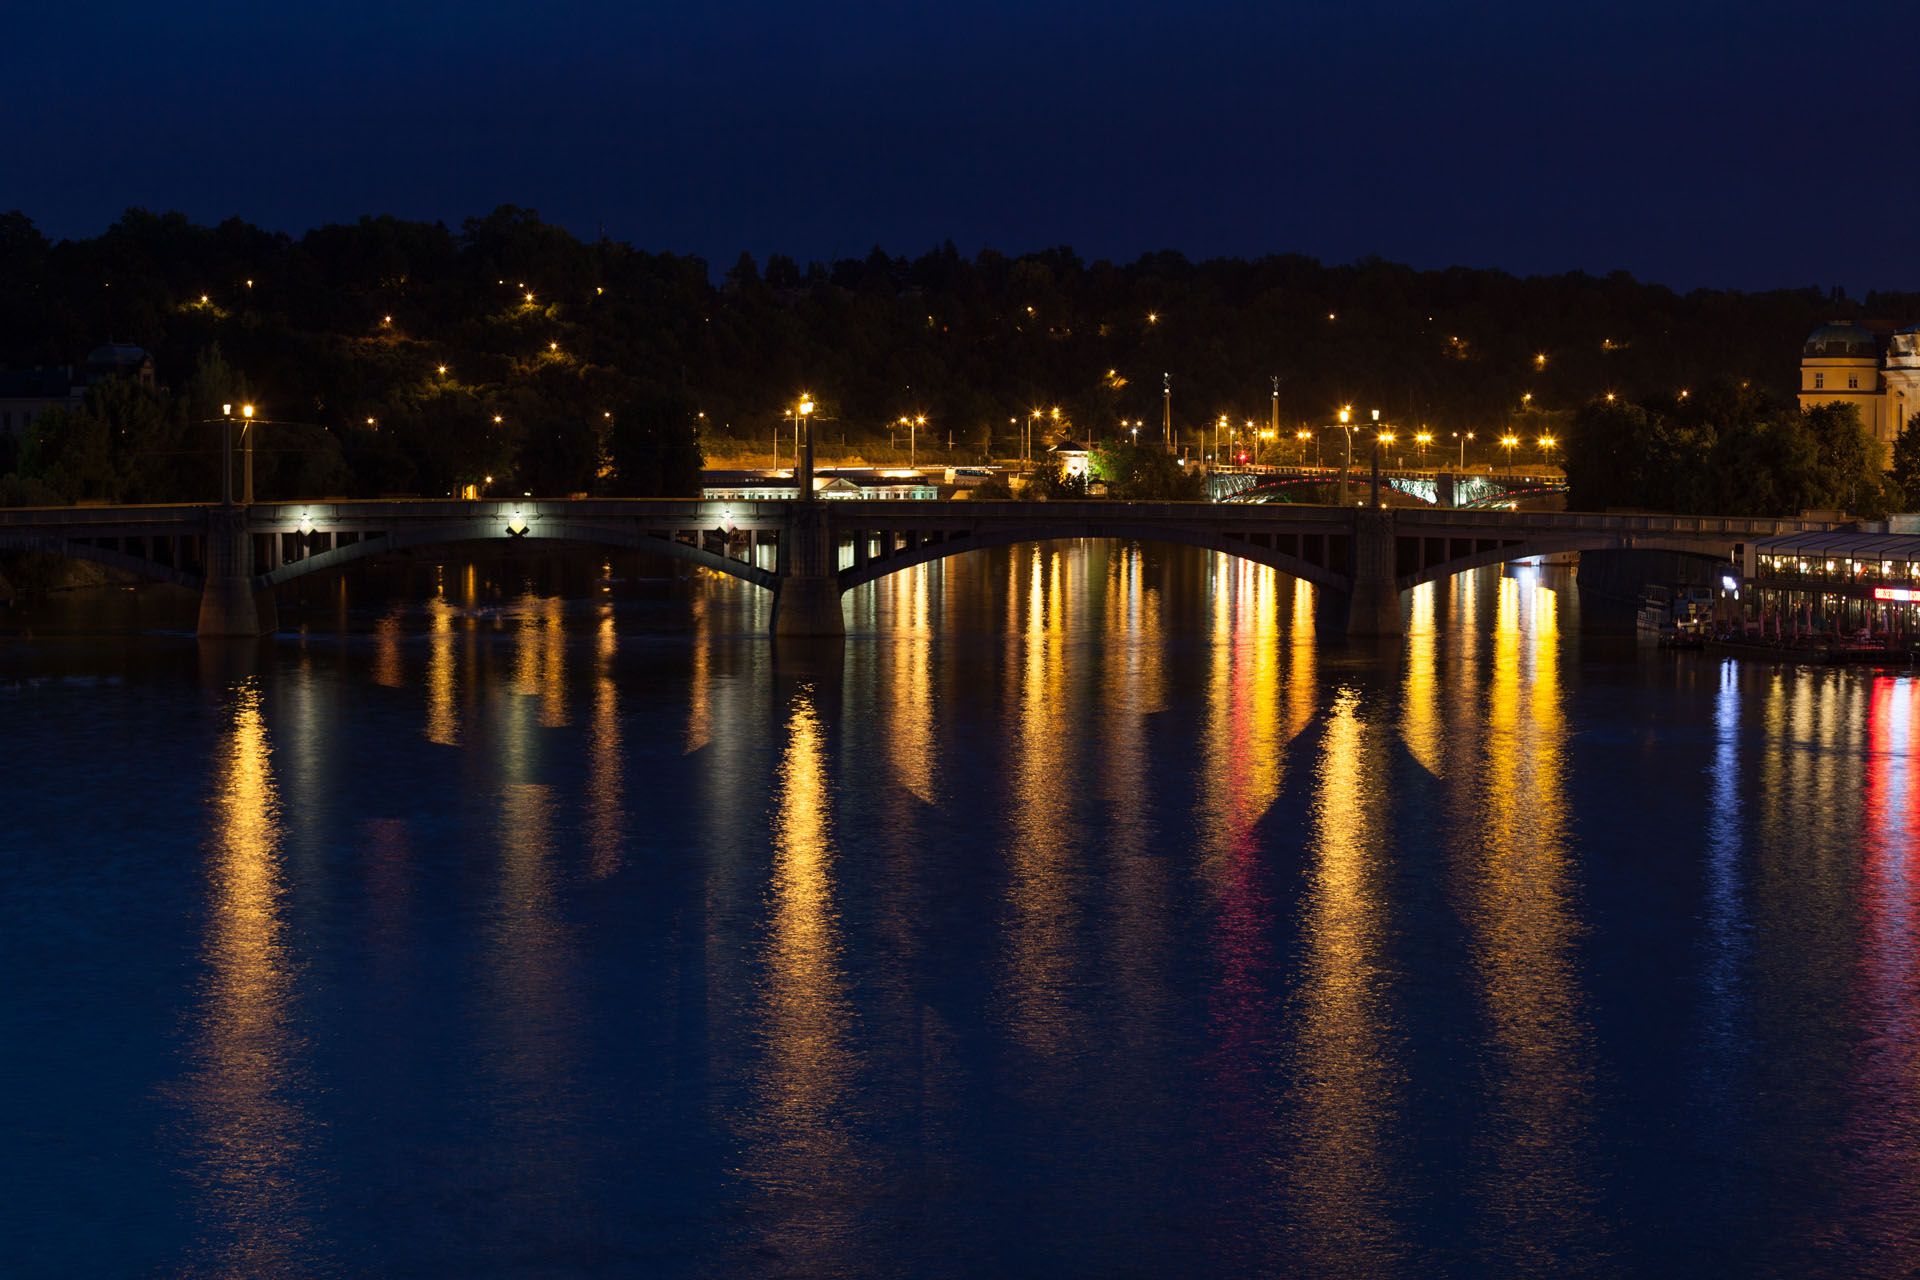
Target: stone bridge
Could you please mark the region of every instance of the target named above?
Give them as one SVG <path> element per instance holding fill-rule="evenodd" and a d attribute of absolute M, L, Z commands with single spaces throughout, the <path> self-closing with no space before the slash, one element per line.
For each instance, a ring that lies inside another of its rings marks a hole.
<path fill-rule="evenodd" d="M 1479 566 L 1563 552 L 1665 550 L 1736 562 L 1757 538 L 1836 527 L 1826 522 L 1735 517 L 1098 501 L 1051 502 L 560 500 L 335 501 L 13 509 L 0 511 L 0 552 L 34 552 L 92 560 L 126 572 L 201 590 L 200 635 L 250 637 L 277 626 L 272 588 L 308 574 L 331 572 L 363 559 L 460 544 L 519 542 L 645 551 L 698 564 L 776 593 L 774 630 L 781 635 L 832 635 L 844 631 L 840 594 L 889 573 L 976 549 L 1051 539 L 1102 538 L 1187 545 L 1245 558 L 1317 584 L 1345 602 L 1349 631 L 1362 636 L 1400 631 L 1399 591 Z"/>

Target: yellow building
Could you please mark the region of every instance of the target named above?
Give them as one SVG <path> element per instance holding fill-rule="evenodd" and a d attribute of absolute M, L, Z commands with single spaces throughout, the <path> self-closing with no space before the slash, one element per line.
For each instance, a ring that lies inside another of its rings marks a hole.
<path fill-rule="evenodd" d="M 1837 321 L 1819 327 L 1808 338 L 1803 349 L 1799 403 L 1803 409 L 1826 403 L 1853 404 L 1871 437 L 1887 448 L 1882 460 L 1890 463 L 1892 441 L 1920 410 L 1920 325 L 1898 330 L 1890 339 L 1884 362 L 1875 335 L 1859 325 Z"/>

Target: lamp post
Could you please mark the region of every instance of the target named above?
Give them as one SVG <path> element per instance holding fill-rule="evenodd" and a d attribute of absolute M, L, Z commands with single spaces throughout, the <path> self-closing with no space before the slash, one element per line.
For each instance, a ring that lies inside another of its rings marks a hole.
<path fill-rule="evenodd" d="M 1346 506 L 1348 498 L 1348 477 L 1351 466 L 1351 443 L 1352 439 L 1351 418 L 1351 405 L 1345 405 L 1338 411 L 1338 419 L 1345 441 L 1345 454 L 1338 487 L 1338 501 L 1341 506 Z"/>
<path fill-rule="evenodd" d="M 1171 399 L 1170 374 L 1163 372 L 1163 415 L 1166 447 L 1169 454 L 1173 453 L 1175 449 L 1173 430 L 1171 420 Z"/>
<path fill-rule="evenodd" d="M 1458 442 L 1459 450 L 1457 467 L 1459 471 L 1464 472 L 1464 451 L 1466 443 L 1474 438 L 1474 432 L 1463 433 L 1456 431 L 1451 434 Z"/>
<path fill-rule="evenodd" d="M 1550 465 L 1551 452 L 1557 444 L 1556 438 L 1550 434 L 1540 436 L 1538 443 L 1541 450 L 1543 466 Z"/>
<path fill-rule="evenodd" d="M 1513 450 L 1519 445 L 1520 441 L 1517 434 L 1510 433 L 1501 437 L 1500 445 L 1507 450 L 1508 457 L 1507 462 L 1509 479 L 1513 474 Z"/>
<path fill-rule="evenodd" d="M 910 434 L 910 469 L 917 466 L 917 427 L 926 424 L 926 416 L 922 414 L 915 417 L 909 428 Z"/>
<path fill-rule="evenodd" d="M 1382 429 L 1376 431 L 1373 443 L 1371 466 L 1370 493 L 1370 506 L 1377 509 L 1381 506 L 1380 497 L 1381 485 L 1380 448 L 1381 444 L 1392 444 L 1396 438 L 1392 430 Z M 1378 411 L 1375 411 L 1375 420 L 1378 420 Z"/>
<path fill-rule="evenodd" d="M 1424 470 L 1426 448 L 1433 442 L 1434 436 L 1430 431 L 1422 430 L 1415 434 L 1415 441 L 1419 447 L 1421 466 Z"/>
<path fill-rule="evenodd" d="M 810 428 L 810 416 L 816 407 L 810 396 L 804 392 L 796 405 L 794 414 L 796 447 L 796 481 L 800 500 L 810 502 L 814 500 L 813 483 L 814 455 L 813 440 Z M 802 435 L 803 425 L 805 429 L 803 442 Z"/>
<path fill-rule="evenodd" d="M 255 407 L 250 402 L 241 406 L 243 423 L 242 428 L 243 505 L 251 505 L 254 500 L 253 469 L 253 439 L 252 432 Z"/>
<path fill-rule="evenodd" d="M 233 480 L 234 464 L 234 405 L 225 402 L 222 406 L 223 424 L 222 457 L 222 506 L 234 506 Z M 251 402 L 240 405 L 241 429 L 241 447 L 244 474 L 242 494 L 242 503 L 250 505 L 253 499 L 251 430 L 256 408 Z"/>

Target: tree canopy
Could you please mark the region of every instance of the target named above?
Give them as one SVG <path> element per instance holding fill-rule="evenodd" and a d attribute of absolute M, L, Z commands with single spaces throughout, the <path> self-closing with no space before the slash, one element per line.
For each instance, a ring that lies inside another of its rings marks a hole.
<path fill-rule="evenodd" d="M 1157 438 L 1163 374 L 1171 379 L 1175 428 L 1185 435 L 1216 419 L 1324 423 L 1337 405 L 1382 409 L 1386 419 L 1490 436 L 1526 412 L 1568 410 L 1606 393 L 1648 404 L 1718 382 L 1787 394 L 1801 341 L 1814 324 L 1840 314 L 1875 322 L 1913 319 L 1920 296 L 1878 295 L 1858 306 L 1817 289 L 1679 293 L 1620 274 L 1526 277 L 1461 267 L 1427 272 L 1375 259 L 1334 266 L 1296 255 L 1194 262 L 1164 251 L 1125 264 L 1084 260 L 1064 246 L 1024 255 L 961 254 L 950 242 L 911 260 L 881 251 L 828 263 L 743 255 L 717 281 L 702 259 L 581 238 L 511 205 L 453 227 L 380 216 L 288 236 L 232 219 L 211 227 L 136 208 L 95 238 L 50 242 L 20 213 L 0 216 L 0 365 L 71 364 L 108 337 L 146 346 L 172 393 L 155 424 L 150 406 L 108 396 L 85 414 L 107 414 L 139 438 L 22 445 L 13 465 L 72 491 L 204 498 L 212 489 L 210 399 L 188 386 L 217 347 L 228 384 L 243 384 L 272 425 L 260 435 L 263 497 L 318 483 L 355 493 L 444 493 L 485 478 L 540 491 L 688 492 L 702 455 L 765 449 L 801 390 L 821 401 L 823 444 L 878 442 L 901 414 L 927 415 L 920 449 L 952 439 L 956 456 L 1008 456 L 1032 409 L 1094 444 L 1141 420 Z M 1655 453 L 1713 447 L 1685 414 L 1666 414 L 1646 446 Z M 1756 441 L 1792 455 L 1791 439 Z"/>

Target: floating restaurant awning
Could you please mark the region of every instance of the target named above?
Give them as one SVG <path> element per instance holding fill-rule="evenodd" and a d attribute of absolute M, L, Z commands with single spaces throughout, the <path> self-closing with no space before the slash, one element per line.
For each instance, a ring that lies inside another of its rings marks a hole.
<path fill-rule="evenodd" d="M 1784 534 L 1758 540 L 1751 547 L 1758 556 L 1783 555 L 1882 560 L 1920 560 L 1920 535 L 1846 530 Z"/>

